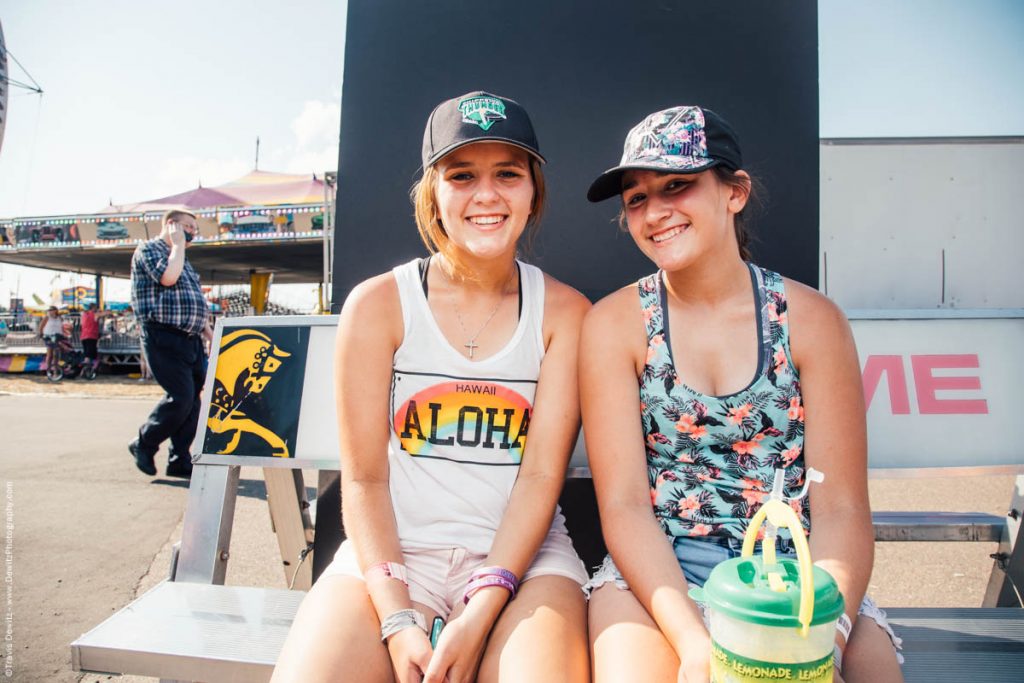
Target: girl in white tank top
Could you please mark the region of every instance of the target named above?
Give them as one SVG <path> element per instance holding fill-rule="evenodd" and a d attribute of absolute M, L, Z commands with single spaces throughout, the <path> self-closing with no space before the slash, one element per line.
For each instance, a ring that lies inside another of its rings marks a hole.
<path fill-rule="evenodd" d="M 423 145 L 424 174 L 413 193 L 418 230 L 432 257 L 427 261 L 414 260 L 358 285 L 348 297 L 339 320 L 336 366 L 344 525 L 348 538 L 304 601 L 279 658 L 274 681 L 322 680 L 361 665 L 347 680 L 401 682 L 499 680 L 588 681 L 589 672 L 583 565 L 571 545 L 557 501 L 579 426 L 575 355 L 581 323 L 589 304 L 579 293 L 515 258 L 519 237 L 538 222 L 543 208 L 542 157 L 527 113 L 514 100 L 476 91 L 440 104 L 429 117 Z"/>

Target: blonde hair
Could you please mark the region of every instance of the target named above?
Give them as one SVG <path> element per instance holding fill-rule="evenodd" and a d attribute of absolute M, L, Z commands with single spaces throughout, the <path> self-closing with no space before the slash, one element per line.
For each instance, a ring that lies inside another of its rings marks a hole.
<path fill-rule="evenodd" d="M 442 224 L 437 204 L 436 189 L 440 175 L 435 163 L 424 170 L 423 176 L 414 184 L 409 193 L 414 206 L 414 217 L 420 237 L 430 254 L 441 253 L 460 276 L 473 279 L 467 268 L 460 260 Z M 543 212 L 546 196 L 546 187 L 540 163 L 532 154 L 529 158 L 529 169 L 534 188 L 534 193 L 531 205 L 531 212 L 526 225 L 527 248 L 531 247 L 539 227 Z"/>

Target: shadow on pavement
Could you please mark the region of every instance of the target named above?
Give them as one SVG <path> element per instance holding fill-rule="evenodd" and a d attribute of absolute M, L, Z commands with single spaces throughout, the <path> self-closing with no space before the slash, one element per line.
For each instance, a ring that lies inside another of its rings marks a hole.
<path fill-rule="evenodd" d="M 238 495 L 243 497 L 261 500 L 266 500 L 267 496 L 265 482 L 260 479 L 239 479 Z M 166 478 L 158 475 L 155 479 L 151 480 L 149 484 L 175 488 L 182 488 L 186 489 L 190 486 L 188 480 Z M 313 500 L 316 496 L 316 489 L 312 487 L 306 487 L 306 492 L 307 500 Z"/>

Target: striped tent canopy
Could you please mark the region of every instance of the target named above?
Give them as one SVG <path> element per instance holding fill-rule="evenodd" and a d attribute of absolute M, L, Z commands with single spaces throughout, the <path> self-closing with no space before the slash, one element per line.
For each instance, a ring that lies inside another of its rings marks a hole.
<path fill-rule="evenodd" d="M 324 182 L 314 174 L 286 174 L 255 170 L 242 177 L 222 185 L 211 187 L 199 187 L 185 192 L 132 204 L 110 205 L 94 213 L 136 213 L 167 210 L 173 208 L 206 209 L 225 207 L 268 206 L 322 203 L 324 199 Z"/>

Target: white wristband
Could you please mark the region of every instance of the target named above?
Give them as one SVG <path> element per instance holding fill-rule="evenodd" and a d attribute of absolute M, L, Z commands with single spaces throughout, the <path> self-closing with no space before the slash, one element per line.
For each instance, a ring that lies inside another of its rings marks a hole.
<path fill-rule="evenodd" d="M 395 612 L 387 616 L 381 623 L 381 640 L 386 642 L 389 637 L 402 630 L 412 627 L 417 627 L 425 631 L 427 630 L 424 616 L 418 611 L 414 609 L 403 609 Z"/>
<path fill-rule="evenodd" d="M 839 617 L 836 626 L 837 631 L 843 636 L 843 641 L 848 643 L 852 629 L 852 622 L 848 615 L 843 612 Z"/>
<path fill-rule="evenodd" d="M 835 644 L 833 652 L 834 668 L 835 672 L 841 673 L 842 667 L 842 655 L 843 657 L 842 649 L 837 645 Z"/>

